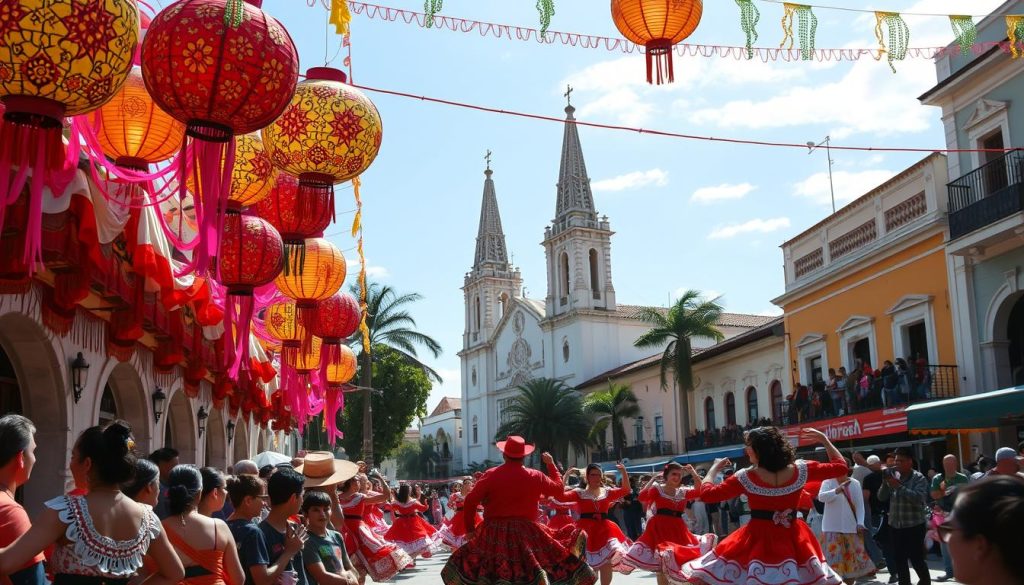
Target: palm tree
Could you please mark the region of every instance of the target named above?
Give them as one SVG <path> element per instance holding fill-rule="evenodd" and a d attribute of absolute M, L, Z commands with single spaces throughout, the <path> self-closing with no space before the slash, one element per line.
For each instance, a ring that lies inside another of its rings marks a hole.
<path fill-rule="evenodd" d="M 583 400 L 583 412 L 592 418 L 592 426 L 590 436 L 592 440 L 599 439 L 610 426 L 612 438 L 617 460 L 622 458 L 622 447 L 625 442 L 624 420 L 637 418 L 641 413 L 637 397 L 628 385 L 620 384 L 609 380 L 607 389 L 594 392 L 586 396 Z"/>
<path fill-rule="evenodd" d="M 698 337 L 709 338 L 717 342 L 723 340 L 724 336 L 717 326 L 723 310 L 717 299 L 707 300 L 697 290 L 687 290 L 666 312 L 650 307 L 643 307 L 638 314 L 639 319 L 654 327 L 634 341 L 637 348 L 665 347 L 660 361 L 662 389 L 668 389 L 668 370 L 672 371 L 674 384 L 681 394 L 679 401 L 679 418 L 683 442 L 680 448 L 685 450 L 685 440 L 690 434 L 689 392 L 693 391 L 692 352 L 692 339 Z"/>
<path fill-rule="evenodd" d="M 494 440 L 503 440 L 509 435 L 518 435 L 536 446 L 538 452 L 550 452 L 560 461 L 567 461 L 570 445 L 578 452 L 586 451 L 591 424 L 583 411 L 582 402 L 577 392 L 558 380 L 546 378 L 539 378 L 527 382 L 517 387 L 518 392 L 502 415 L 506 420 L 499 426 Z"/>
<path fill-rule="evenodd" d="M 431 337 L 416 330 L 416 323 L 406 307 L 423 298 L 419 293 L 398 294 L 391 286 L 372 283 L 367 288 L 367 322 L 371 347 L 378 344 L 385 345 L 396 351 L 405 360 L 423 370 L 427 376 L 437 382 L 443 381 L 438 373 L 421 361 L 417 353 L 417 346 L 425 347 L 436 359 L 442 352 L 438 342 Z M 370 352 L 363 351 L 358 332 L 356 338 L 359 350 L 360 376 L 359 384 L 365 391 L 363 418 L 363 459 L 369 466 L 373 467 L 372 412 L 370 390 L 372 386 L 372 357 Z M 358 298 L 359 292 L 357 284 L 353 284 L 351 290 Z"/>

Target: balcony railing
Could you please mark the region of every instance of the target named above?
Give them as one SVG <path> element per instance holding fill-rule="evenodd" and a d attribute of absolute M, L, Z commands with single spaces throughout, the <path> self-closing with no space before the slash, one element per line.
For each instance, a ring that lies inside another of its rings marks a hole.
<path fill-rule="evenodd" d="M 1024 210 L 1024 150 L 1014 150 L 1000 158 L 993 160 L 973 171 L 948 184 L 949 202 L 949 221 L 951 238 L 956 239 L 985 226 Z"/>
<path fill-rule="evenodd" d="M 887 398 L 880 379 L 874 379 L 867 395 L 862 398 L 855 395 L 853 404 L 843 411 L 843 415 L 857 413 L 892 406 L 913 404 L 958 397 L 960 393 L 958 367 L 954 365 L 929 365 L 928 376 L 919 381 L 915 375 L 908 386 L 909 393 L 905 395 L 901 393 L 891 394 Z M 777 414 L 772 421 L 776 426 L 784 426 L 837 417 L 840 413 L 833 407 L 830 396 L 818 407 L 809 400 L 799 402 L 794 398 L 780 401 L 775 410 Z M 912 366 L 912 375 L 917 371 Z"/>
<path fill-rule="evenodd" d="M 621 449 L 621 455 L 612 448 L 608 447 L 592 453 L 592 461 L 598 463 L 602 462 L 615 461 L 621 459 L 640 459 L 652 457 L 669 456 L 676 454 L 673 449 L 673 443 L 664 441 L 650 441 L 639 444 L 626 446 Z"/>

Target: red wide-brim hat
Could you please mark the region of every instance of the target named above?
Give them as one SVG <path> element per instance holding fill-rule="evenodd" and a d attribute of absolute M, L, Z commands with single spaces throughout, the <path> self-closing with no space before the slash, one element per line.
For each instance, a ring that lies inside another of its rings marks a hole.
<path fill-rule="evenodd" d="M 515 459 L 521 459 L 534 452 L 535 447 L 527 443 L 521 436 L 511 435 L 504 441 L 498 441 L 496 444 L 497 449 L 510 458 Z"/>

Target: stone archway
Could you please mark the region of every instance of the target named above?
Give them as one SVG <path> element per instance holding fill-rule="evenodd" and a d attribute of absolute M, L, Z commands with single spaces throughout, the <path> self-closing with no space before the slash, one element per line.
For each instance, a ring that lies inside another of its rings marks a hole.
<path fill-rule="evenodd" d="M 243 419 L 240 418 L 236 420 L 236 427 L 233 438 L 233 453 L 232 464 L 243 459 L 249 459 L 251 455 L 249 451 L 249 437 L 250 429 L 248 423 Z"/>
<path fill-rule="evenodd" d="M 212 408 L 209 414 L 203 439 L 205 448 L 204 465 L 225 471 L 230 463 L 228 459 L 227 440 L 224 417 L 220 409 Z"/>
<path fill-rule="evenodd" d="M 116 417 L 129 423 L 136 443 L 136 452 L 144 455 L 152 452 L 154 446 L 152 432 L 153 425 L 150 424 L 152 414 L 150 397 L 137 371 L 128 362 L 116 362 L 110 371 L 105 382 L 100 384 L 100 388 L 109 387 L 116 407 Z M 96 411 L 92 418 L 93 424 L 101 418 L 101 401 L 96 401 Z"/>
<path fill-rule="evenodd" d="M 197 429 L 194 415 L 190 401 L 183 391 L 179 389 L 170 397 L 167 409 L 167 417 L 164 446 L 176 449 L 179 453 L 179 459 L 182 464 L 188 463 L 193 464 L 197 463 L 198 459 L 196 444 Z"/>
<path fill-rule="evenodd" d="M 985 327 L 988 338 L 979 344 L 981 353 L 984 390 L 992 390 L 1009 387 L 1015 385 L 1015 380 L 1024 376 L 1024 323 L 1021 318 L 1024 307 L 1024 292 L 1005 284 L 993 296 L 985 316 Z"/>
<path fill-rule="evenodd" d="M 32 420 L 36 427 L 36 462 L 31 479 L 24 494 L 24 504 L 30 514 L 41 512 L 45 501 L 62 493 L 69 476 L 67 462 L 69 454 L 68 438 L 70 426 L 68 414 L 69 393 L 64 382 L 63 368 L 47 334 L 39 324 L 24 314 L 9 313 L 0 317 L 0 345 L 9 360 L 18 384 L 23 415 Z"/>

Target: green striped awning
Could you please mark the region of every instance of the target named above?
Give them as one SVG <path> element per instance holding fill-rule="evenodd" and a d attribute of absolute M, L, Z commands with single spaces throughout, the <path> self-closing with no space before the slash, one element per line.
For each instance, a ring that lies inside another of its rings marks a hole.
<path fill-rule="evenodd" d="M 1009 417 L 1024 415 L 1024 386 L 971 395 L 951 399 L 912 405 L 906 408 L 908 429 L 913 433 L 930 434 L 940 432 L 945 433 L 991 431 L 996 430 L 1000 425 L 1000 420 Z"/>

